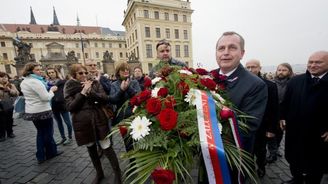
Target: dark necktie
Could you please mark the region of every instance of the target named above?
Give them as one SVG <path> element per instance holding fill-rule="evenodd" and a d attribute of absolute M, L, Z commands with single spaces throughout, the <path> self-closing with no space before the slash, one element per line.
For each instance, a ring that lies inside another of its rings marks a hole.
<path fill-rule="evenodd" d="M 312 83 L 313 85 L 317 85 L 319 83 L 319 79 L 321 78 L 318 77 L 313 77 L 312 79 Z"/>

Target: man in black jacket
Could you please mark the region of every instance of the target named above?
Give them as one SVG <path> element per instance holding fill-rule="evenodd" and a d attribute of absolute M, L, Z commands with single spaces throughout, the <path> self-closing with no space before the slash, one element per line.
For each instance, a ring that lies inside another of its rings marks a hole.
<path fill-rule="evenodd" d="M 328 150 L 328 124 L 327 120 L 328 88 L 328 51 L 319 51 L 312 54 L 308 61 L 306 73 L 294 77 L 288 82 L 285 97 L 282 103 L 282 119 L 285 120 L 286 127 L 285 134 L 285 157 L 289 164 L 290 170 L 293 177 L 292 180 L 283 183 L 296 184 L 302 183 L 311 184 L 319 184 L 325 171 L 327 171 L 328 159 L 327 160 Z"/>
<path fill-rule="evenodd" d="M 266 153 L 266 146 L 268 138 L 273 138 L 277 131 L 277 127 L 279 120 L 279 107 L 278 92 L 277 87 L 275 83 L 263 78 L 261 75 L 261 70 L 260 61 L 255 59 L 251 59 L 246 63 L 246 67 L 250 72 L 254 74 L 260 78 L 266 83 L 268 90 L 268 99 L 264 115 L 260 126 L 256 133 L 254 152 L 256 156 L 256 162 L 258 167 L 257 172 L 259 177 L 263 177 L 265 175 Z"/>

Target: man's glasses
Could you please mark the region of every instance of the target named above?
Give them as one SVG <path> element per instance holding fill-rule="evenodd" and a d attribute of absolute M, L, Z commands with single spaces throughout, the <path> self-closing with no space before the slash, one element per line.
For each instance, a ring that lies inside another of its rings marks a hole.
<path fill-rule="evenodd" d="M 87 72 L 77 72 L 77 74 L 81 75 L 85 74 L 86 75 L 90 74 Z"/>

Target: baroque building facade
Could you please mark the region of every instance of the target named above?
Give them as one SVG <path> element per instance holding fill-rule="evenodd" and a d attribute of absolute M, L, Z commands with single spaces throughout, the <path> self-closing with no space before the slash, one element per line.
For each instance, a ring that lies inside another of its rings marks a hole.
<path fill-rule="evenodd" d="M 189 0 L 127 0 L 127 8 L 124 12 L 124 19 L 122 24 L 127 31 L 115 31 L 105 27 L 89 26 L 81 26 L 77 17 L 77 25 L 60 25 L 54 8 L 53 11 L 53 22 L 49 25 L 38 25 L 31 8 L 30 24 L 0 24 L 0 71 L 4 71 L 12 76 L 21 75 L 22 68 L 17 65 L 18 50 L 12 41 L 21 41 L 29 45 L 30 57 L 44 66 L 53 65 L 61 65 L 67 73 L 67 68 L 72 61 L 84 64 L 86 59 L 90 58 L 96 60 L 98 64 L 98 68 L 102 71 L 109 74 L 113 74 L 115 65 L 120 62 L 127 61 L 133 69 L 136 66 L 141 66 L 146 74 L 157 62 L 156 45 L 159 40 L 166 39 L 171 43 L 172 56 L 177 59 L 186 62 L 189 66 L 193 66 L 192 53 L 192 29 L 191 16 L 192 12 Z"/>
<path fill-rule="evenodd" d="M 171 45 L 171 51 L 173 57 L 184 62 L 189 66 L 193 67 L 192 50 L 192 26 L 191 17 L 193 10 L 191 9 L 189 0 L 128 0 L 127 4 L 127 8 L 124 12 L 124 19 L 122 23 L 126 30 L 126 39 L 128 55 L 134 54 L 139 60 L 144 71 L 148 71 L 159 62 L 156 59 L 156 45 L 158 41 L 165 39 L 169 41 Z"/>

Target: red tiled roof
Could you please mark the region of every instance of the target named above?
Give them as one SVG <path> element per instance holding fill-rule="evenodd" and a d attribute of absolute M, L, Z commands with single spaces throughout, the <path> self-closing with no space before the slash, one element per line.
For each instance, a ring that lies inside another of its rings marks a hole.
<path fill-rule="evenodd" d="M 0 24 L 0 29 L 2 28 L 6 29 L 3 31 L 8 31 L 14 33 L 15 33 L 18 27 L 22 30 L 24 29 L 32 33 L 42 33 L 42 29 L 46 32 L 48 31 L 48 27 L 50 27 L 50 25 L 41 25 L 23 24 Z M 101 27 L 81 26 L 62 25 L 56 26 L 58 25 L 52 27 L 57 27 L 59 32 L 63 33 L 65 31 L 66 34 L 72 34 L 76 33 L 76 31 L 80 30 L 86 34 L 96 33 L 97 34 L 101 34 Z"/>

